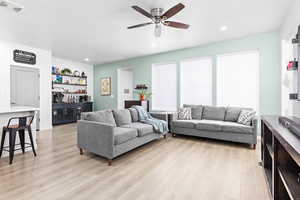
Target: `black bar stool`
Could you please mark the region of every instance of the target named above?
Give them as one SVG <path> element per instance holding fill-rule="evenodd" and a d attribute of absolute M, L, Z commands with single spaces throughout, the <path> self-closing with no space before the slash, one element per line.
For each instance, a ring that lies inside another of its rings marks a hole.
<path fill-rule="evenodd" d="M 4 126 L 3 129 L 1 141 L 0 152 L 0 159 L 3 151 L 8 151 L 9 153 L 9 157 L 10 163 L 11 165 L 14 157 L 14 151 L 18 150 L 22 150 L 23 154 L 25 153 L 25 148 L 32 148 L 34 156 L 36 156 L 35 148 L 34 146 L 31 127 L 34 117 L 34 115 L 31 116 L 17 117 L 10 118 L 8 123 L 7 126 Z M 15 149 L 16 143 L 15 145 L 16 134 L 18 133 L 19 134 L 20 144 L 16 144 L 22 146 L 18 149 Z M 30 145 L 29 143 L 25 143 L 25 132 L 27 128 L 30 140 Z M 4 147 L 5 138 L 8 131 L 9 135 L 9 146 Z M 11 125 L 12 120 L 13 121 L 17 121 L 19 123 L 16 125 Z"/>

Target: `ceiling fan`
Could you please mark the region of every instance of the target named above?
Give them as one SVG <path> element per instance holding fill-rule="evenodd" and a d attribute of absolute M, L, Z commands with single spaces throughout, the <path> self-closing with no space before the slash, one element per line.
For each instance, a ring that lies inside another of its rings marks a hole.
<path fill-rule="evenodd" d="M 179 3 L 164 13 L 163 12 L 163 8 L 155 8 L 151 9 L 150 13 L 143 9 L 138 6 L 132 6 L 132 8 L 143 15 L 152 20 L 151 22 L 144 23 L 128 27 L 128 29 L 138 28 L 141 27 L 153 24 L 155 24 L 155 26 L 154 33 L 156 37 L 160 37 L 161 35 L 161 25 L 163 25 L 175 28 L 184 29 L 188 29 L 189 25 L 188 24 L 180 23 L 181 22 L 168 21 L 168 19 L 172 17 L 182 10 L 185 6 L 181 3 Z"/>

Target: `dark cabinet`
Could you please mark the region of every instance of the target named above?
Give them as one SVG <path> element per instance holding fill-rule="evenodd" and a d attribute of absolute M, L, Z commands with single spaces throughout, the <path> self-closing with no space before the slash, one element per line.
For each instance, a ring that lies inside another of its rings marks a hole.
<path fill-rule="evenodd" d="M 129 108 L 135 105 L 144 107 L 147 112 L 149 112 L 150 108 L 149 103 L 149 101 L 132 100 L 126 100 L 125 103 L 125 108 Z"/>
<path fill-rule="evenodd" d="M 93 103 L 91 102 L 87 102 L 83 103 L 75 103 L 67 104 L 63 103 L 53 104 L 52 107 L 52 124 L 55 125 L 70 123 L 76 122 L 76 121 L 80 119 L 80 116 L 82 112 L 89 112 L 93 111 Z"/>

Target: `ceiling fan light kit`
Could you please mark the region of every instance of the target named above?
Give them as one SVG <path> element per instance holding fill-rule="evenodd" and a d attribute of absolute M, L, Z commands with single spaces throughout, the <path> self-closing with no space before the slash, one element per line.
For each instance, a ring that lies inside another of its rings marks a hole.
<path fill-rule="evenodd" d="M 128 27 L 128 29 L 138 28 L 141 27 L 153 24 L 155 24 L 154 33 L 155 37 L 160 37 L 161 35 L 162 29 L 162 25 L 181 29 L 188 29 L 190 25 L 182 23 L 171 21 L 165 21 L 167 20 L 175 15 L 179 12 L 185 7 L 183 4 L 179 3 L 164 13 L 162 12 L 164 12 L 163 8 L 155 8 L 151 9 L 150 13 L 142 8 L 138 6 L 132 6 L 132 8 L 141 14 L 152 20 L 152 22 L 149 22 L 136 25 Z"/>

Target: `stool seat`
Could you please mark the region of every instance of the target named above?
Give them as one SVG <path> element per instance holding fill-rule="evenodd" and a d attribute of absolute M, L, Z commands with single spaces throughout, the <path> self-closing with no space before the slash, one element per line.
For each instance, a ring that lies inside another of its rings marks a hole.
<path fill-rule="evenodd" d="M 2 128 L 7 129 L 16 129 L 20 127 L 19 125 L 8 125 L 10 126 L 5 126 Z"/>

